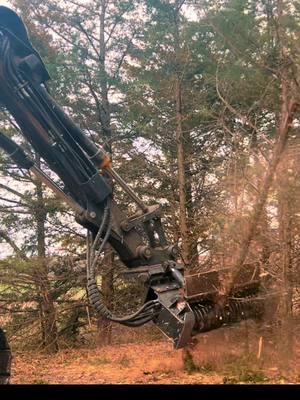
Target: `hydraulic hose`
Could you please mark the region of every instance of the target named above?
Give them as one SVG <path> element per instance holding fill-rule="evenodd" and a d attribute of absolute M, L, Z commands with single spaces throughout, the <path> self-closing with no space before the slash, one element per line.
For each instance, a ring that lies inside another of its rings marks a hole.
<path fill-rule="evenodd" d="M 152 320 L 158 310 L 159 302 L 154 300 L 147 302 L 134 313 L 128 316 L 120 317 L 115 316 L 112 312 L 106 305 L 103 298 L 103 295 L 100 291 L 97 284 L 95 274 L 95 269 L 98 258 L 102 251 L 109 237 L 111 230 L 111 226 L 112 220 L 110 212 L 110 206 L 108 202 L 104 212 L 104 216 L 101 225 L 92 245 L 92 251 L 88 253 L 90 254 L 87 269 L 87 291 L 90 302 L 97 314 L 111 321 L 120 323 L 127 326 L 136 327 L 140 326 Z M 106 224 L 107 222 L 107 229 L 104 237 L 97 252 L 96 253 L 96 248 L 101 237 Z"/>

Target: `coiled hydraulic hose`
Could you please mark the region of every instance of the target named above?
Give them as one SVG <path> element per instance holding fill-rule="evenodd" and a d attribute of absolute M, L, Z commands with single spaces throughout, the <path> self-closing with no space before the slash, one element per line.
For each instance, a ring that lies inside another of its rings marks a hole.
<path fill-rule="evenodd" d="M 109 310 L 104 301 L 103 295 L 99 289 L 96 280 L 96 265 L 100 255 L 110 235 L 112 225 L 112 221 L 109 201 L 107 201 L 103 216 L 102 222 L 91 248 L 88 249 L 87 266 L 87 291 L 90 302 L 97 314 L 111 321 L 120 323 L 121 324 L 132 327 L 138 327 L 152 320 L 159 311 L 160 305 L 157 300 L 152 300 L 146 303 L 133 314 L 122 317 L 118 317 L 113 314 L 111 310 Z M 98 250 L 96 250 L 103 234 L 104 229 L 107 224 L 106 232 Z M 90 247 L 89 242 L 87 247 Z"/>

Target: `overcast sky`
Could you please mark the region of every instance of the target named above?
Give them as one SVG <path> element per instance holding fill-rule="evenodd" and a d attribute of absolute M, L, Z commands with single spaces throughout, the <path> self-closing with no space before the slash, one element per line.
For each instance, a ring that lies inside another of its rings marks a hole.
<path fill-rule="evenodd" d="M 9 6 L 9 2 L 8 1 L 0 0 L 0 5 Z"/>

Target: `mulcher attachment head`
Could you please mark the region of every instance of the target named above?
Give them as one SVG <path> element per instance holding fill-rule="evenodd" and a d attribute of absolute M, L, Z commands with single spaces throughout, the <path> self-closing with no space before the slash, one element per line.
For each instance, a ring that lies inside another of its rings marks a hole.
<path fill-rule="evenodd" d="M 185 276 L 185 283 L 184 288 L 173 282 L 157 282 L 151 286 L 161 305 L 161 310 L 154 320 L 155 323 L 164 334 L 173 340 L 176 349 L 186 346 L 194 335 L 205 332 L 248 319 L 260 320 L 264 315 L 266 311 L 268 303 L 274 299 L 274 295 L 263 293 L 261 286 L 260 271 L 258 265 L 245 265 L 236 280 L 234 287 L 225 305 L 220 306 L 215 302 L 223 281 L 229 278 L 230 268 L 198 273 Z"/>

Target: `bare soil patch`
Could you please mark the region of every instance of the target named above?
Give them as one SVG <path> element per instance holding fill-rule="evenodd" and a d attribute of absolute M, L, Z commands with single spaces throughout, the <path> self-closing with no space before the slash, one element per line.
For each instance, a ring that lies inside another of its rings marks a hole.
<path fill-rule="evenodd" d="M 241 383 L 261 384 L 268 383 L 300 383 L 300 343 L 295 343 L 295 357 L 283 366 L 275 356 L 276 350 L 273 342 L 263 343 L 260 358 L 257 358 L 259 342 L 256 336 L 245 341 L 243 328 L 233 333 L 221 330 L 198 336 L 197 344 L 189 349 L 194 362 L 194 368 L 188 368 L 184 359 L 182 350 L 173 350 L 172 344 L 166 341 L 151 341 L 150 343 L 116 344 L 110 346 L 62 350 L 56 354 L 49 355 L 38 352 L 14 352 L 11 384 L 208 384 Z"/>

